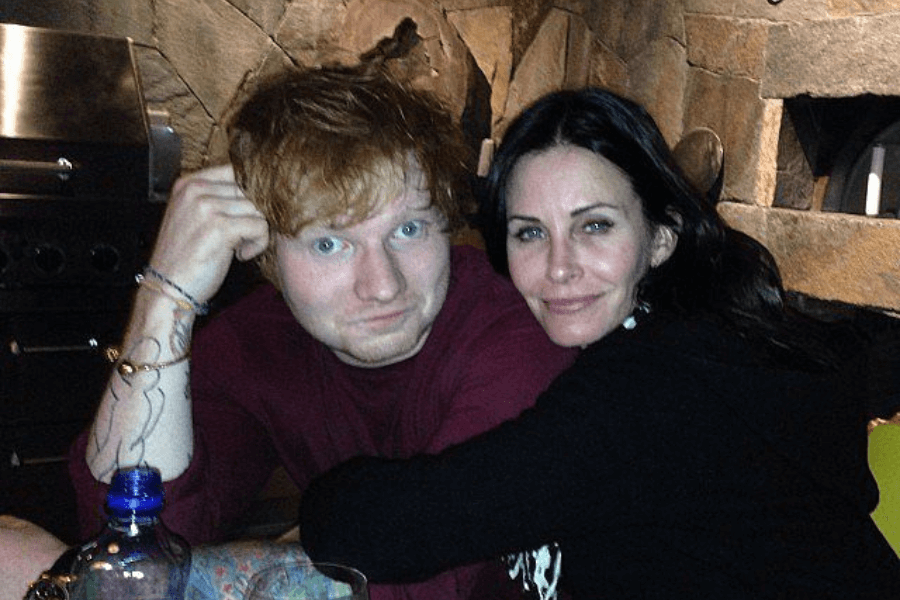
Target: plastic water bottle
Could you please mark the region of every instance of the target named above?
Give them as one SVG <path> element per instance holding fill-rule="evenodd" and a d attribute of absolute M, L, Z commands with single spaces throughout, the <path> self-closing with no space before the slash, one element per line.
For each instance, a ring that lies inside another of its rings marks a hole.
<path fill-rule="evenodd" d="M 187 542 L 164 527 L 159 517 L 164 505 L 164 495 L 159 471 L 151 468 L 139 467 L 117 472 L 112 481 L 106 503 L 108 522 L 98 538 L 81 546 L 70 571 L 74 577 L 69 584 L 70 600 L 182 600 L 190 569 L 190 550 Z"/>

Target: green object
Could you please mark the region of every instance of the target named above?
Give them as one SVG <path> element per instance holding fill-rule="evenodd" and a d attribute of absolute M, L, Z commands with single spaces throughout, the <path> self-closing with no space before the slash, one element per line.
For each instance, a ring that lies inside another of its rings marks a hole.
<path fill-rule="evenodd" d="M 868 450 L 869 466 L 879 486 L 879 503 L 872 515 L 873 520 L 895 552 L 900 556 L 900 426 L 891 424 L 878 425 L 869 436 Z"/>

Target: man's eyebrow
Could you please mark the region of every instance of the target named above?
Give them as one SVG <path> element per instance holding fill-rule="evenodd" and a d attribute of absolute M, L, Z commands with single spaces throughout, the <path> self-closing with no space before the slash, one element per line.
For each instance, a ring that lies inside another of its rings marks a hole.
<path fill-rule="evenodd" d="M 440 212 L 438 208 L 434 203 L 429 202 L 423 204 L 420 206 L 409 206 L 404 209 L 400 214 L 411 213 L 420 213 L 429 212 L 433 210 Z"/>
<path fill-rule="evenodd" d="M 541 221 L 538 218 L 529 216 L 512 214 L 507 217 L 507 221 L 520 220 L 531 222 L 537 222 Z"/>

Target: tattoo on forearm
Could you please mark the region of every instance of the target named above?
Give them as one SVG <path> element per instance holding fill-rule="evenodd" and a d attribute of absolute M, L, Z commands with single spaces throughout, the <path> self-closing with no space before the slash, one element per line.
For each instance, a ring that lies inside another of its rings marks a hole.
<path fill-rule="evenodd" d="M 145 464 L 147 442 L 156 432 L 167 405 L 167 394 L 161 383 L 163 379 L 159 370 L 142 372 L 124 376 L 113 370 L 108 389 L 108 401 L 97 414 L 89 441 L 91 445 L 88 459 L 92 470 L 103 472 L 99 479 L 103 480 L 123 465 Z M 191 330 L 190 323 L 182 319 L 176 319 L 174 328 L 166 343 L 175 357 L 189 351 Z M 157 339 L 144 337 L 134 342 L 126 352 L 133 353 L 138 347 L 155 348 L 147 362 L 153 362 L 161 356 L 164 343 Z M 117 431 L 118 437 L 112 433 L 117 429 L 117 414 L 126 410 L 133 411 L 137 402 L 141 404 L 140 410 L 132 414 L 129 427 Z M 182 391 L 188 399 L 190 394 L 189 383 L 185 383 Z M 101 464 L 100 460 L 108 460 L 108 464 Z"/>
<path fill-rule="evenodd" d="M 170 341 L 170 346 L 172 349 L 174 354 L 183 354 L 190 348 L 191 338 L 191 326 L 188 321 L 180 320 L 175 323 L 174 329 Z"/>

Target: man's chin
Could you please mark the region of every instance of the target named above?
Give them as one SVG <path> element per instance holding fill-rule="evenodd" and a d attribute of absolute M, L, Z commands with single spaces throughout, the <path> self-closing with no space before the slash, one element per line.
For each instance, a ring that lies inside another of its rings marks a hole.
<path fill-rule="evenodd" d="M 339 359 L 348 364 L 364 368 L 377 368 L 400 362 L 413 356 L 419 352 L 427 337 L 427 332 L 417 337 L 405 335 L 397 339 L 391 339 L 379 340 L 375 343 L 361 344 L 352 346 L 340 351 L 335 351 Z"/>

